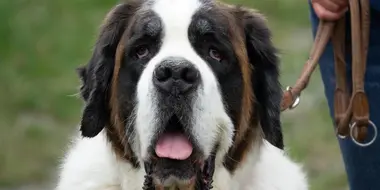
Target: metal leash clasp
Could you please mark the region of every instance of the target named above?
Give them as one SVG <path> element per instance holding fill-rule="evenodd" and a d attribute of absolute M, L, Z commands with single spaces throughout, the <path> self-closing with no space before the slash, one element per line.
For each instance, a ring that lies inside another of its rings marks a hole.
<path fill-rule="evenodd" d="M 291 90 L 292 90 L 292 87 L 288 86 L 286 87 L 286 91 L 288 91 L 291 95 L 292 99 L 293 97 L 293 102 L 289 107 L 288 109 L 290 110 L 295 108 L 299 105 L 300 101 L 300 95 L 296 95 L 298 96 L 294 99 L 294 95 Z"/>

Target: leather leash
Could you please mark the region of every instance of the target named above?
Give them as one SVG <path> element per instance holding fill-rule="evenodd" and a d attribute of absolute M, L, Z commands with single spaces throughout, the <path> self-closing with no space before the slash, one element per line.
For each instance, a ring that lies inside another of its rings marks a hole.
<path fill-rule="evenodd" d="M 307 61 L 300 76 L 293 87 L 288 87 L 284 92 L 281 107 L 282 111 L 295 108 L 300 103 L 300 94 L 308 85 L 311 75 L 315 69 L 320 58 L 329 40 L 332 40 L 334 55 L 336 82 L 336 86 L 334 94 L 334 114 L 337 134 L 339 138 L 344 138 L 350 135 L 355 144 L 362 146 L 368 146 L 374 142 L 377 136 L 377 129 L 375 125 L 369 118 L 369 106 L 364 87 L 364 79 L 366 67 L 369 39 L 370 13 L 369 0 L 349 0 L 352 46 L 352 95 L 349 94 L 349 89 L 346 82 L 346 75 L 345 48 L 346 47 L 345 40 L 345 17 L 335 22 L 321 20 L 319 24 L 314 42 Z M 373 127 L 375 133 L 373 139 L 367 143 L 363 143 L 366 138 L 369 125 Z"/>

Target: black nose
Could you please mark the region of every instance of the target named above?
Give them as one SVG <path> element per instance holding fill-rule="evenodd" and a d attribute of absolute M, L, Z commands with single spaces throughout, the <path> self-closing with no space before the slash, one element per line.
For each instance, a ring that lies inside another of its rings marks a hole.
<path fill-rule="evenodd" d="M 164 93 L 168 93 L 174 95 L 182 95 L 190 92 L 195 89 L 198 85 L 200 80 L 200 75 L 198 70 L 194 66 L 194 65 L 185 60 L 165 60 L 155 69 L 153 79 L 154 84 L 157 89 Z"/>

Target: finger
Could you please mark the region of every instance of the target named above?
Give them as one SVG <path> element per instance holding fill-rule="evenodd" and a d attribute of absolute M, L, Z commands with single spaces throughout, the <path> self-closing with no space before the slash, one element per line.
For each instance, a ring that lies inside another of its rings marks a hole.
<path fill-rule="evenodd" d="M 318 3 L 319 4 L 327 10 L 328 10 L 332 12 L 336 12 L 340 11 L 341 7 L 341 5 L 340 7 L 338 3 L 337 5 L 334 1 L 328 0 L 319 0 Z"/>
<path fill-rule="evenodd" d="M 317 3 L 315 4 L 313 4 L 313 9 L 314 7 L 315 12 L 319 18 L 324 20 L 333 21 L 338 20 L 343 15 L 345 11 L 335 12 L 333 12 L 324 8 L 324 7 Z"/>
<path fill-rule="evenodd" d="M 347 0 L 330 0 L 332 1 L 336 4 L 340 6 L 341 7 L 347 7 L 349 3 L 349 1 Z"/>

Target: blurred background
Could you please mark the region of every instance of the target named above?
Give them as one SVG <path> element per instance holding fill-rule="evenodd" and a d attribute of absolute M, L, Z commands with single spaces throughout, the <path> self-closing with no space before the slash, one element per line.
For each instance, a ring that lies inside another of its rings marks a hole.
<path fill-rule="evenodd" d="M 88 61 L 102 20 L 108 10 L 119 1 L 116 0 L 0 0 L 0 83 L 0 190 L 51 190 L 56 178 L 58 164 L 65 151 L 71 134 L 75 132 L 82 111 L 82 102 L 77 95 L 80 82 L 74 69 Z M 329 115 L 319 72 L 318 70 L 313 76 L 311 84 L 303 94 L 301 104 L 294 110 L 284 112 L 282 117 L 286 143 L 292 158 L 303 163 L 310 179 L 311 190 L 348 190 L 347 183 L 340 154 Z M 274 35 L 274 42 L 281 51 L 282 65 L 281 70 L 282 74 L 281 81 L 284 86 L 294 84 L 307 58 L 312 39 L 307 1 L 303 0 L 224 0 L 233 3 L 256 8 L 266 15 Z"/>

